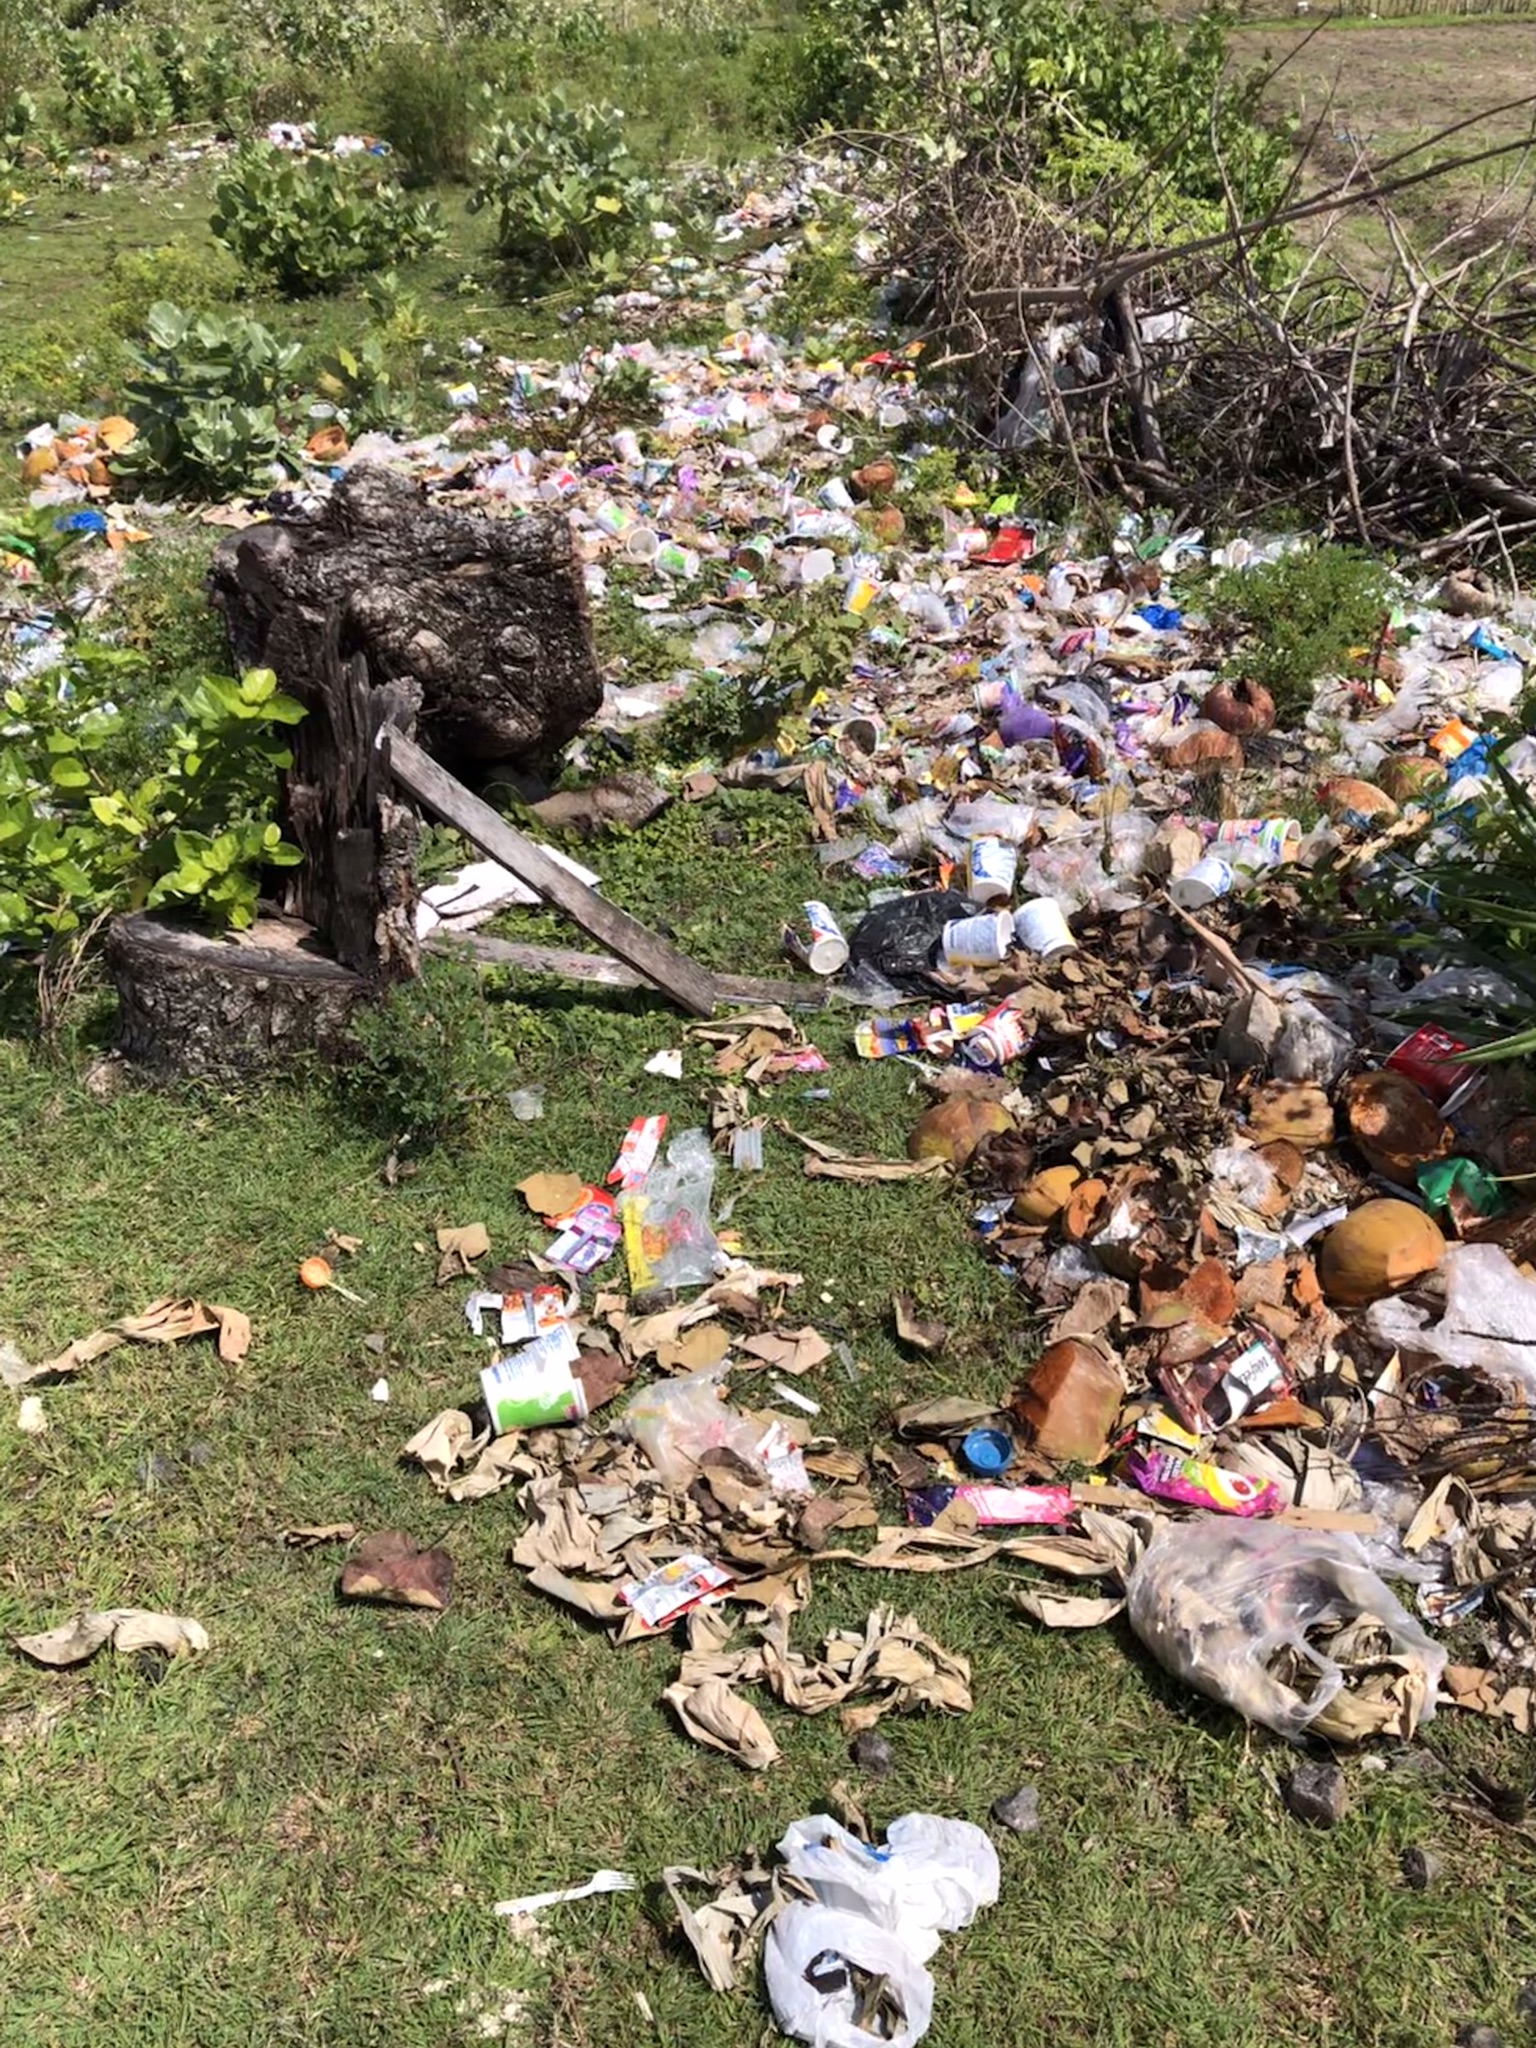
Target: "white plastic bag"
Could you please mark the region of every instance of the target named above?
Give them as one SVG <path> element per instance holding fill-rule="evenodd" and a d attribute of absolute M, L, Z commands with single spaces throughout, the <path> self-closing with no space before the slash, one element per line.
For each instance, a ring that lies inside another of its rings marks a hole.
<path fill-rule="evenodd" d="M 1346 1535 L 1262 1522 L 1169 1523 L 1159 1530 L 1127 1580 L 1127 1612 L 1135 1634 L 1163 1667 L 1195 1689 L 1294 1742 L 1313 1732 L 1346 1742 L 1379 1732 L 1411 1738 L 1419 1723 L 1431 1719 L 1447 1653 L 1429 1638 L 1370 1567 L 1357 1541 Z M 1332 1630 L 1341 1657 L 1348 1653 L 1350 1669 L 1316 1646 L 1317 1633 Z"/>
<path fill-rule="evenodd" d="M 828 1815 L 816 1814 L 793 1823 L 777 1846 L 789 1872 L 812 1886 L 820 1903 L 839 1912 L 860 1914 L 900 1938 L 904 1946 L 922 1962 L 937 1952 L 940 1934 L 968 1926 L 979 1910 L 997 1900 L 1001 1872 L 995 1848 L 982 1829 L 963 1821 L 927 1814 L 907 1814 L 889 1825 L 885 1846 L 864 1843 Z"/>
<path fill-rule="evenodd" d="M 1413 1356 L 1430 1357 L 1445 1366 L 1476 1371 L 1536 1404 L 1536 1284 L 1525 1278 L 1502 1250 L 1490 1244 L 1453 1244 L 1442 1266 L 1446 1289 L 1444 1316 L 1434 1324 L 1425 1312 L 1393 1297 L 1373 1305 L 1365 1325 L 1376 1341 Z"/>
<path fill-rule="evenodd" d="M 861 1916 L 797 1901 L 787 1906 L 770 1926 L 764 1950 L 764 1976 L 775 2019 L 783 2032 L 819 2048 L 905 2048 L 913 2048 L 931 2024 L 934 1979 L 900 1939 Z M 853 1971 L 885 1979 L 902 2012 L 899 2030 L 882 2036 L 869 2031 L 855 2022 L 861 1995 Z"/>

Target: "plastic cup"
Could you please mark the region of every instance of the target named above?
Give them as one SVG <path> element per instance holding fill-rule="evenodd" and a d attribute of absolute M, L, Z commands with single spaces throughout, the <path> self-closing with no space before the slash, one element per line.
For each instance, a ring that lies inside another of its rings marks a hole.
<path fill-rule="evenodd" d="M 480 1373 L 482 1390 L 494 1429 L 501 1435 L 516 1430 L 555 1426 L 585 1419 L 589 1411 L 584 1385 L 574 1376 L 569 1359 L 548 1354 L 541 1345 L 529 1348 L 541 1355 L 503 1358 Z"/>
<path fill-rule="evenodd" d="M 842 479 L 834 478 L 824 485 L 819 493 L 820 502 L 827 509 L 850 512 L 855 509 L 854 501 L 846 484 Z"/>
<path fill-rule="evenodd" d="M 800 954 L 814 973 L 827 976 L 837 973 L 849 960 L 849 945 L 829 907 L 820 901 L 810 900 L 803 905 L 805 930 L 796 934 Z"/>
<path fill-rule="evenodd" d="M 1303 829 L 1296 819 L 1270 818 L 1229 821 L 1219 825 L 1215 837 L 1215 848 L 1224 850 L 1220 857 L 1239 857 L 1227 850 L 1250 847 L 1259 855 L 1263 865 L 1274 866 L 1295 858 L 1300 845 Z"/>
<path fill-rule="evenodd" d="M 1021 907 L 1014 916 L 1013 927 L 1017 942 L 1022 948 L 1042 958 L 1048 958 L 1062 952 L 1077 949 L 1062 905 L 1051 897 L 1034 898 Z"/>
<path fill-rule="evenodd" d="M 611 445 L 615 454 L 624 465 L 632 468 L 640 465 L 643 458 L 638 436 L 634 429 L 620 429 L 612 435 Z"/>
<path fill-rule="evenodd" d="M 981 1477 L 993 1477 L 1008 1469 L 1014 1459 L 1015 1452 L 1012 1438 L 1003 1431 L 986 1428 L 977 1428 L 967 1433 L 961 1444 L 961 1455 L 970 1470 Z"/>
<path fill-rule="evenodd" d="M 952 921 L 943 927 L 942 950 L 945 964 L 950 967 L 989 966 L 1001 963 L 1009 952 L 1013 936 L 1013 920 L 1007 913 L 994 913 Z"/>
<path fill-rule="evenodd" d="M 648 564 L 654 563 L 661 544 L 659 535 L 649 527 L 639 526 L 630 530 L 624 539 L 623 552 L 627 558 L 637 563 Z"/>
<path fill-rule="evenodd" d="M 1229 861 L 1214 855 L 1206 855 L 1182 876 L 1170 882 L 1169 893 L 1171 898 L 1181 909 L 1190 910 L 1206 907 L 1230 891 L 1234 880 L 1234 867 Z"/>
<path fill-rule="evenodd" d="M 698 575 L 699 567 L 699 556 L 695 552 L 674 541 L 666 541 L 659 544 L 654 553 L 654 566 L 661 574 L 684 580 L 691 580 Z"/>
<path fill-rule="evenodd" d="M 1005 901 L 1012 895 L 1018 867 L 1018 848 L 1011 843 L 994 837 L 982 837 L 972 842 L 970 850 L 968 893 L 972 900 L 982 905 Z"/>

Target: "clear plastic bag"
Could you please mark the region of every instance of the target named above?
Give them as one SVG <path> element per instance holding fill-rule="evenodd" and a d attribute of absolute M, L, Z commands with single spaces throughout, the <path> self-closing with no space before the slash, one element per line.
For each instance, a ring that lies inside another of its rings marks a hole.
<path fill-rule="evenodd" d="M 863 1842 L 829 1816 L 819 1813 L 793 1823 L 777 1846 L 790 1874 L 810 1884 L 820 1903 L 839 1912 L 859 1914 L 900 1938 L 906 1950 L 924 1962 L 939 1948 L 939 1935 L 969 1925 L 979 1910 L 997 1900 L 1001 1872 L 996 1850 L 984 1831 L 968 1822 L 930 1814 L 908 1814 L 891 1823 L 884 1847 Z"/>
<path fill-rule="evenodd" d="M 1536 1283 L 1526 1279 L 1503 1251 L 1490 1243 L 1452 1245 L 1442 1266 L 1446 1289 L 1444 1314 L 1437 1324 L 1423 1311 L 1395 1298 L 1376 1303 L 1367 1314 L 1366 1327 L 1375 1340 L 1411 1356 L 1431 1358 L 1444 1366 L 1477 1372 L 1536 1405 Z"/>
<path fill-rule="evenodd" d="M 1155 1536 L 1127 1581 L 1127 1612 L 1135 1634 L 1162 1666 L 1191 1687 L 1295 1743 L 1314 1733 L 1338 1741 L 1354 1741 L 1378 1732 L 1408 1738 L 1432 1715 L 1446 1656 L 1372 1571 L 1358 1542 L 1346 1535 L 1272 1523 L 1222 1521 L 1165 1525 Z M 1325 1637 L 1336 1656 L 1319 1646 Z"/>
<path fill-rule="evenodd" d="M 725 1403 L 721 1387 L 726 1367 L 717 1366 L 676 1379 L 664 1380 L 637 1389 L 623 1410 L 622 1425 L 668 1486 L 687 1487 L 696 1476 L 699 1458 L 709 1449 L 730 1449 L 749 1461 L 758 1461 L 764 1429 Z"/>
<path fill-rule="evenodd" d="M 935 1987 L 931 1975 L 898 1938 L 862 1916 L 834 1911 L 824 1906 L 795 1902 L 783 1909 L 770 1926 L 764 1950 L 764 1977 L 775 2020 L 783 2032 L 816 2048 L 870 2048 L 878 2041 L 886 2048 L 914 2048 L 930 2027 Z M 892 2030 L 876 2034 L 857 2022 L 863 1995 L 863 1982 L 883 1977 L 900 2014 Z"/>
<path fill-rule="evenodd" d="M 638 1292 L 654 1288 L 675 1289 L 706 1284 L 715 1277 L 719 1247 L 708 1218 L 717 1160 L 702 1130 L 689 1130 L 676 1137 L 668 1147 L 665 1164 L 654 1166 L 641 1186 L 623 1197 L 619 1205 L 632 1287 Z"/>

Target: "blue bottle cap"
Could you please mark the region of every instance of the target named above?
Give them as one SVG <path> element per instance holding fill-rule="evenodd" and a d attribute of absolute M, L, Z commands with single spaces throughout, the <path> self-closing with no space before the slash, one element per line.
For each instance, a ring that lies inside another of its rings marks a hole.
<path fill-rule="evenodd" d="M 996 1476 L 1009 1468 L 1014 1458 L 1014 1447 L 1011 1437 L 1003 1431 L 978 1427 L 964 1437 L 961 1447 L 961 1455 L 968 1467 L 980 1477 Z"/>

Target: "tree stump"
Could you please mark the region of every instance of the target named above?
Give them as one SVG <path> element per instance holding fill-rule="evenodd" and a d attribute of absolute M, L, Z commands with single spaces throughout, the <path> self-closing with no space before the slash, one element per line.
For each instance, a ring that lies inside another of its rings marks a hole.
<path fill-rule="evenodd" d="M 161 1075 L 206 1078 L 252 1075 L 304 1051 L 332 1060 L 342 1051 L 353 1007 L 372 992 L 369 981 L 325 954 L 308 924 L 287 917 L 262 917 L 245 933 L 214 937 L 157 914 L 139 914 L 116 920 L 107 935 L 106 958 L 120 1001 L 118 1048 L 132 1060 Z"/>
<path fill-rule="evenodd" d="M 224 613 L 234 655 L 241 667 L 270 666 L 285 689 L 308 704 L 320 693 L 317 665 L 328 622 L 334 622 L 340 659 L 363 658 L 371 686 L 401 685 L 419 692 L 418 737 L 430 753 L 452 772 L 498 762 L 540 764 L 570 740 L 600 705 L 602 687 L 591 645 L 586 599 L 567 520 L 555 514 L 501 519 L 432 505 L 415 483 L 379 466 L 360 464 L 347 474 L 315 520 L 259 524 L 222 542 L 209 576 L 212 600 Z"/>

